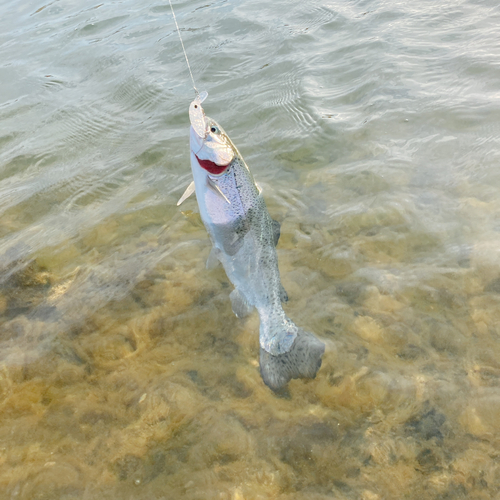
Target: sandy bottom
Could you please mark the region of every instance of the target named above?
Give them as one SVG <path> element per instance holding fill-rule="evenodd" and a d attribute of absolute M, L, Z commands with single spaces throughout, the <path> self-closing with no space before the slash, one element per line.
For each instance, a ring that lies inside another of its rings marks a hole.
<path fill-rule="evenodd" d="M 283 283 L 291 298 L 285 310 L 296 323 L 317 334 L 328 346 L 316 380 L 291 382 L 283 394 L 276 396 L 262 383 L 258 368 L 257 314 L 242 322 L 233 315 L 228 297 L 232 288 L 222 269 L 205 270 L 209 241 L 190 200 L 186 212 L 174 214 L 167 231 L 162 225 L 162 211 L 115 217 L 74 241 L 38 252 L 31 261 L 13 264 L 0 296 L 2 354 L 0 368 L 0 497 L 20 499 L 284 499 L 494 499 L 500 492 L 500 276 L 497 239 L 493 233 L 471 247 L 468 255 L 449 254 L 445 263 L 429 257 L 444 252 L 439 236 L 413 224 L 403 209 L 386 203 L 314 224 L 315 213 L 294 218 L 294 211 L 276 202 L 269 210 L 283 222 L 279 253 Z M 464 198 L 464 214 L 475 210 L 473 201 Z"/>

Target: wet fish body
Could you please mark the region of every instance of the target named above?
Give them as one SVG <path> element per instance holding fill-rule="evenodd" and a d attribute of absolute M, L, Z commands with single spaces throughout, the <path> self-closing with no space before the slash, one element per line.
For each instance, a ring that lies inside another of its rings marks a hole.
<path fill-rule="evenodd" d="M 196 99 L 190 106 L 191 127 L 190 132 L 191 163 L 196 194 L 202 220 L 214 245 L 206 267 L 213 266 L 215 262 L 220 261 L 235 288 L 230 296 L 233 310 L 238 317 L 244 317 L 256 307 L 260 318 L 260 368 L 264 382 L 274 390 L 279 390 L 292 378 L 314 378 L 320 366 L 324 345 L 315 336 L 296 326 L 286 315 L 282 307 L 282 301 L 288 300 L 280 279 L 276 249 L 280 233 L 280 224 L 270 218 L 262 195 L 248 167 L 237 149 L 219 124 L 204 115 L 200 100 Z"/>

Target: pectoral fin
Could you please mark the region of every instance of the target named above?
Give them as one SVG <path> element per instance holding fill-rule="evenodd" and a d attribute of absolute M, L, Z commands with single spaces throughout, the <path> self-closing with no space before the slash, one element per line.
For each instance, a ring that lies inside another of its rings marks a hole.
<path fill-rule="evenodd" d="M 206 178 L 208 187 L 217 195 L 219 196 L 229 204 L 230 204 L 230 202 L 226 196 L 224 194 L 216 182 L 208 176 Z"/>
<path fill-rule="evenodd" d="M 193 180 L 186 189 L 185 191 L 177 203 L 177 206 L 179 206 L 188 198 L 194 193 L 195 189 L 195 184 Z"/>

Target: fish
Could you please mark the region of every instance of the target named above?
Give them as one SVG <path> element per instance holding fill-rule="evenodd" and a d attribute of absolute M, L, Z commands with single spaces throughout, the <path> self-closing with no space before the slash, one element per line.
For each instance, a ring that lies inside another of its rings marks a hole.
<path fill-rule="evenodd" d="M 292 378 L 314 378 L 320 368 L 326 345 L 314 335 L 297 326 L 285 313 L 281 303 L 288 301 L 288 296 L 281 282 L 276 247 L 280 237 L 280 224 L 269 215 L 262 193 L 244 159 L 222 127 L 214 120 L 205 115 L 202 105 L 206 92 L 192 101 L 189 108 L 190 126 L 190 155 L 193 180 L 179 201 L 178 205 L 195 191 L 201 218 L 213 244 L 207 263 L 207 268 L 212 268 L 220 262 L 234 287 L 230 297 L 233 311 L 239 319 L 248 316 L 255 308 L 259 316 L 260 373 L 265 384 L 276 392 L 282 390 Z"/>

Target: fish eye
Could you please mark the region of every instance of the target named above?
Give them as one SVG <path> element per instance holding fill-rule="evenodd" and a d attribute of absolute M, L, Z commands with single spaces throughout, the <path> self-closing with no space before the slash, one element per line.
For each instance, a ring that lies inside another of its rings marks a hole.
<path fill-rule="evenodd" d="M 195 104 L 194 107 L 196 110 L 198 106 Z"/>
<path fill-rule="evenodd" d="M 219 129 L 217 127 L 213 126 L 210 129 L 212 133 L 219 133 Z"/>

